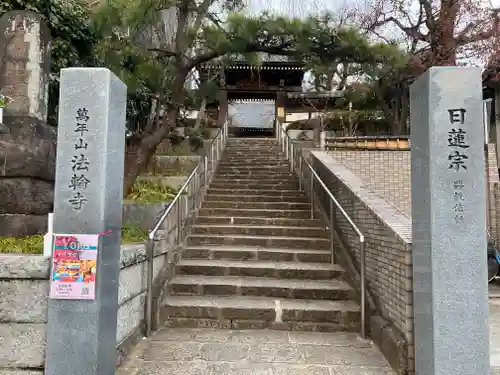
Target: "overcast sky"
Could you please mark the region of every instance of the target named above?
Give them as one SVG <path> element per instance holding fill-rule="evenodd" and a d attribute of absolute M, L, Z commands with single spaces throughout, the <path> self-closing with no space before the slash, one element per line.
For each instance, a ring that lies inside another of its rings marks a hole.
<path fill-rule="evenodd" d="M 254 13 L 259 13 L 265 11 L 273 11 L 289 17 L 296 18 L 323 13 L 325 9 L 332 11 L 338 6 L 335 4 L 342 4 L 343 0 L 286 0 L 246 0 L 249 5 L 248 9 Z"/>

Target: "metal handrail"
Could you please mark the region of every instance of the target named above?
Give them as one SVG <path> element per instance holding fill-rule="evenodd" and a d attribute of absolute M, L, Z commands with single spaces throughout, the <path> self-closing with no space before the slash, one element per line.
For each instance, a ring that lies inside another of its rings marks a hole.
<path fill-rule="evenodd" d="M 148 236 L 148 240 L 154 241 L 155 238 L 159 229 L 162 225 L 171 211 L 174 206 L 183 194 L 189 184 L 193 178 L 200 167 L 200 163 L 198 163 L 193 170 L 184 183 L 178 191 L 178 192 L 174 198 L 170 203 L 156 223 L 153 229 L 149 232 Z"/>
<path fill-rule="evenodd" d="M 330 242 L 330 247 L 332 255 L 332 265 L 336 262 L 334 239 L 335 224 L 334 205 L 338 208 L 343 216 L 359 238 L 360 250 L 360 261 L 361 317 L 361 322 L 360 335 L 363 339 L 366 338 L 366 270 L 365 247 L 365 238 L 361 231 L 344 209 L 313 168 L 305 159 L 300 150 L 297 154 L 293 141 L 282 127 L 278 120 L 276 126 L 277 126 L 278 142 L 290 163 L 291 172 L 296 172 L 295 167 L 296 162 L 298 161 L 299 175 L 299 189 L 302 190 L 303 184 L 303 164 L 306 165 L 311 173 L 310 186 L 311 212 L 311 219 L 314 219 L 314 206 L 315 202 L 314 195 L 314 178 L 318 181 L 320 185 L 327 194 L 330 202 L 330 226 L 329 230 Z M 295 159 L 298 153 L 298 160 Z"/>
<path fill-rule="evenodd" d="M 220 158 L 225 146 L 228 135 L 228 125 L 227 120 L 219 129 L 209 146 L 207 151 L 203 157 L 194 168 L 181 187 L 170 204 L 166 208 L 148 235 L 146 249 L 148 261 L 147 278 L 147 295 L 145 316 L 146 332 L 146 337 L 150 337 L 152 332 L 152 304 L 153 294 L 152 290 L 154 270 L 153 271 L 154 259 L 154 249 L 155 239 L 160 229 L 166 222 L 166 220 L 175 207 L 177 214 L 175 228 L 177 232 L 176 238 L 177 246 L 181 245 L 182 237 L 183 221 L 187 220 L 191 214 L 196 208 L 201 199 L 197 200 L 197 196 L 203 188 L 208 186 L 209 182 L 215 171 L 216 164 Z M 193 185 L 192 194 L 192 211 L 189 210 L 189 187 Z M 186 217 L 182 218 L 183 213 L 181 205 L 181 197 L 185 197 L 186 205 L 184 213 Z M 203 168 L 203 187 L 202 185 L 199 177 Z M 167 237 L 171 233 L 167 229 Z"/>

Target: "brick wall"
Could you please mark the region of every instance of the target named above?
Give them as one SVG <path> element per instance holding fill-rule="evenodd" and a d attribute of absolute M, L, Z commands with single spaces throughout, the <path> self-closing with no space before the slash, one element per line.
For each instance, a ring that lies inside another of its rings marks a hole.
<path fill-rule="evenodd" d="M 488 226 L 493 237 L 498 239 L 500 235 L 500 230 L 499 226 L 500 222 L 500 195 L 498 167 L 496 152 L 494 144 L 488 144 L 487 151 L 487 160 L 486 171 L 488 178 L 489 198 Z"/>
<path fill-rule="evenodd" d="M 334 150 L 327 152 L 333 157 L 357 176 L 359 177 L 377 193 L 408 217 L 411 217 L 411 155 L 410 151 L 374 151 L 352 150 Z M 497 216 L 500 215 L 496 208 L 499 203 L 496 204 L 494 191 L 500 182 L 495 148 L 495 144 L 489 144 L 487 150 L 487 161 L 486 170 L 489 180 L 489 197 L 490 201 L 489 218 L 490 229 L 492 233 L 496 238 L 500 237 L 500 232 L 497 228 Z"/>
<path fill-rule="evenodd" d="M 327 152 L 357 176 L 359 177 L 376 192 L 383 197 L 391 204 L 407 216 L 411 218 L 411 166 L 410 151 L 373 151 L 351 150 L 336 150 Z"/>
<path fill-rule="evenodd" d="M 327 186 L 335 195 L 341 205 L 365 236 L 366 274 L 368 287 L 378 306 L 380 315 L 405 338 L 406 345 L 400 345 L 402 358 L 392 358 L 397 354 L 386 345 L 379 345 L 391 364 L 398 370 L 398 374 L 414 373 L 413 319 L 412 288 L 411 221 L 407 216 L 390 204 L 371 189 L 368 184 L 328 154 L 320 151 L 311 151 L 312 161 L 315 170 Z M 337 209 L 335 219 L 342 235 L 359 268 L 359 238 Z M 318 190 L 317 195 L 324 208 L 329 207 L 329 201 L 325 194 Z"/>

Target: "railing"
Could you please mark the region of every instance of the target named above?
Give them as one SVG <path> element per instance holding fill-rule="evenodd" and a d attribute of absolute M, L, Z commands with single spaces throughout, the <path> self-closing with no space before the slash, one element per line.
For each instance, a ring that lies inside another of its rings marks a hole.
<path fill-rule="evenodd" d="M 335 217 L 336 219 L 335 207 L 339 210 L 341 214 L 352 228 L 359 238 L 360 250 L 360 261 L 361 319 L 360 337 L 366 338 L 366 275 L 365 252 L 365 240 L 364 236 L 357 226 L 346 212 L 338 201 L 304 157 L 300 148 L 296 147 L 294 143 L 277 120 L 276 126 L 278 142 L 290 165 L 291 172 L 295 172 L 299 177 L 299 189 L 302 191 L 306 181 L 305 173 L 309 171 L 309 181 L 307 181 L 309 186 L 308 193 L 311 203 L 311 219 L 314 219 L 315 209 L 315 180 L 328 196 L 330 204 L 329 216 L 330 222 L 329 235 L 332 258 L 332 264 L 336 263 L 336 254 L 334 241 L 335 227 Z"/>
<path fill-rule="evenodd" d="M 226 121 L 211 142 L 203 157 L 190 174 L 172 201 L 162 214 L 148 236 L 146 247 L 148 260 L 147 279 L 147 294 L 145 318 L 146 328 L 146 337 L 150 337 L 152 329 L 152 305 L 153 297 L 154 253 L 155 242 L 160 230 L 169 243 L 172 238 L 175 243 L 174 246 L 179 247 L 184 239 L 187 221 L 193 216 L 201 202 L 202 196 L 204 189 L 209 185 L 226 144 L 228 133 L 228 125 Z"/>

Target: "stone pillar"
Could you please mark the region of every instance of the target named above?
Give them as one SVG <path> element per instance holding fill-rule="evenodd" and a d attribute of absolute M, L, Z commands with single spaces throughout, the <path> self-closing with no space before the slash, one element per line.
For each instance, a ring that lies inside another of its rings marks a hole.
<path fill-rule="evenodd" d="M 489 356 L 488 297 L 486 255 L 486 213 L 484 153 L 484 133 L 482 122 L 481 69 L 458 67 L 433 67 L 415 81 L 410 88 L 410 102 L 412 177 L 413 296 L 414 318 L 415 364 L 417 375 L 488 375 L 490 363 Z"/>
<path fill-rule="evenodd" d="M 125 138 L 126 102 L 126 87 L 112 72 L 104 68 L 71 68 L 62 70 L 61 81 L 56 175 L 54 210 L 54 234 L 80 234 L 93 235 L 100 234 L 97 253 L 97 269 L 95 281 L 95 299 L 50 299 L 48 309 L 47 337 L 45 375 L 109 375 L 115 373 L 118 299 L 118 283 L 120 264 L 120 242 L 121 236 Z"/>
<path fill-rule="evenodd" d="M 21 11 L 15 11 L 5 14 L 0 20 L 0 44 L 1 51 L 0 68 L 0 86 L 2 94 L 11 97 L 12 101 L 8 103 L 4 111 L 4 116 L 32 116 L 42 121 L 46 121 L 48 104 L 48 88 L 50 68 L 50 34 L 45 24 L 37 14 Z"/>
<path fill-rule="evenodd" d="M 3 123 L 0 136 L 0 199 L 0 236 L 22 236 L 46 232 L 47 214 L 52 212 L 55 169 L 56 141 L 56 130 L 46 124 L 48 96 L 48 84 L 50 69 L 50 35 L 48 29 L 38 14 L 22 11 L 15 11 L 4 14 L 0 19 L 0 93 L 11 98 L 3 112 Z"/>

